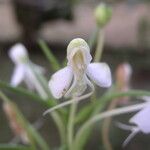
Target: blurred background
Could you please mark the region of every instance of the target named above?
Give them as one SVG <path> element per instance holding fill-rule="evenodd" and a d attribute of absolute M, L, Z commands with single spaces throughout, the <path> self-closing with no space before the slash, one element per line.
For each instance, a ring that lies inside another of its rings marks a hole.
<path fill-rule="evenodd" d="M 45 40 L 52 50 L 52 51 L 61 63 L 65 59 L 66 53 L 66 49 L 68 42 L 74 38 L 81 37 L 88 41 L 96 28 L 96 24 L 94 16 L 94 8 L 102 1 L 98 0 L 0 0 L 0 69 L 1 67 L 0 75 L 0 79 L 9 83 L 13 68 L 13 64 L 8 57 L 8 51 L 11 46 L 16 43 L 19 42 L 23 43 L 28 48 L 32 61 L 47 68 L 47 79 L 50 79 L 51 70 L 48 63 L 45 59 L 38 44 L 38 40 L 41 39 Z M 131 88 L 150 90 L 150 4 L 149 0 L 107 0 L 106 2 L 112 7 L 113 11 L 112 19 L 105 28 L 105 41 L 104 52 L 102 60 L 108 63 L 114 72 L 119 64 L 123 62 L 129 62 L 133 68 L 133 72 L 131 80 Z M 43 118 L 42 114 L 45 109 L 39 105 L 32 102 L 29 105 L 29 101 L 21 97 L 16 97 L 8 92 L 8 96 L 13 96 L 15 100 L 27 118 L 33 123 L 39 118 L 39 122 L 42 122 L 40 131 L 50 145 L 57 146 L 59 142 L 57 137 L 57 133 L 50 119 L 46 117 Z M 150 148 L 149 139 L 150 141 L 150 135 L 139 134 L 124 148 L 122 148 L 122 144 L 129 132 L 118 129 L 114 124 L 111 125 L 110 138 L 114 149 L 117 150 L 123 149 L 130 150 L 149 150 Z M 0 106 L 0 143 L 10 143 L 15 139 L 9 126 L 1 105 Z M 96 131 L 101 129 L 97 124 L 93 134 L 94 134 L 88 145 L 85 149 L 90 150 L 94 148 L 95 150 L 104 149 L 101 139 L 101 132 Z M 119 120 L 125 122 L 130 116 L 125 115 L 122 117 L 115 117 L 114 120 Z"/>

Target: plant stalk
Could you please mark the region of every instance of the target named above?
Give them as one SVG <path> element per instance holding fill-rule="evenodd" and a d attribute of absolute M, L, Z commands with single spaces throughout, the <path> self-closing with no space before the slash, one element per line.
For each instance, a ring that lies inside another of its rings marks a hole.
<path fill-rule="evenodd" d="M 103 29 L 99 29 L 98 38 L 97 43 L 97 47 L 95 53 L 94 62 L 98 62 L 102 59 L 101 58 L 103 52 L 104 42 L 104 29 L 102 28 Z"/>
<path fill-rule="evenodd" d="M 74 126 L 75 116 L 77 107 L 77 103 L 75 100 L 71 105 L 69 117 L 68 122 L 68 129 L 67 127 L 68 131 L 67 129 L 68 133 L 68 137 L 67 135 L 68 141 L 68 146 L 69 150 L 73 150 L 72 146 L 74 135 Z"/>

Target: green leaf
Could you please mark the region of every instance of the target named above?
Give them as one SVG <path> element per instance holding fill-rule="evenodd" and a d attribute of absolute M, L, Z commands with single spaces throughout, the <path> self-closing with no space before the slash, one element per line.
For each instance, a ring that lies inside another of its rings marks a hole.
<path fill-rule="evenodd" d="M 0 82 L 0 89 L 4 89 L 5 90 L 10 91 L 15 94 L 23 96 L 26 96 L 30 98 L 36 102 L 38 102 L 44 106 L 46 106 L 48 108 L 52 107 L 56 105 L 57 105 L 57 101 L 55 101 L 51 99 L 49 99 L 45 100 L 41 98 L 35 94 L 34 94 L 31 92 L 23 88 L 21 88 L 13 87 L 8 84 L 1 81 Z M 66 117 L 67 113 L 65 109 L 59 109 L 57 114 L 57 112 L 55 112 L 55 113 L 55 117 L 53 117 L 54 115 L 54 114 L 51 114 L 53 118 L 56 123 L 59 119 L 60 120 L 59 122 L 60 123 L 56 125 L 59 127 L 59 131 L 60 130 L 65 130 L 63 129 L 62 129 L 62 120 Z M 61 129 L 60 127 L 58 126 L 61 126 Z M 62 132 L 64 131 L 60 131 Z"/>
<path fill-rule="evenodd" d="M 32 136 L 33 136 L 36 141 L 36 143 L 40 145 L 41 147 L 42 148 L 44 149 L 42 150 L 46 149 L 44 150 L 49 150 L 49 148 L 46 142 L 45 141 L 36 130 L 34 127 L 33 128 L 31 124 L 28 124 L 28 130 Z"/>
<path fill-rule="evenodd" d="M 0 88 L 3 89 L 8 90 L 18 95 L 23 95 L 31 98 L 38 101 L 42 101 L 45 100 L 41 98 L 37 95 L 21 87 L 13 87 L 9 84 L 5 82 L 1 81 L 0 82 Z"/>
<path fill-rule="evenodd" d="M 56 102 L 52 100 L 49 99 L 47 100 L 42 99 L 41 97 L 35 94 L 34 93 L 27 90 L 21 87 L 17 88 L 19 87 L 12 87 L 10 84 L 0 81 L 0 89 L 9 91 L 17 95 L 29 97 L 30 99 L 36 102 L 38 102 L 45 106 L 50 107 L 54 106 L 55 104 L 56 106 Z"/>
<path fill-rule="evenodd" d="M 48 148 L 47 144 L 37 131 L 32 126 L 26 119 L 15 103 L 13 102 L 0 91 L 0 96 L 4 101 L 4 103 L 8 103 L 7 104 L 11 110 L 14 115 L 13 116 L 16 123 L 17 124 L 25 131 L 26 131 L 28 139 L 29 139 L 31 146 L 35 149 L 38 144 L 40 148 L 41 147 L 42 150 L 49 150 L 49 146 Z"/>
<path fill-rule="evenodd" d="M 60 68 L 59 61 L 58 63 L 57 59 L 53 54 L 50 49 L 43 40 L 39 40 L 39 42 L 38 42 L 42 50 L 49 62 L 51 66 L 54 71 L 61 69 Z"/>
<path fill-rule="evenodd" d="M 33 149 L 29 146 L 18 145 L 12 144 L 0 144 L 0 150 L 31 150 Z"/>

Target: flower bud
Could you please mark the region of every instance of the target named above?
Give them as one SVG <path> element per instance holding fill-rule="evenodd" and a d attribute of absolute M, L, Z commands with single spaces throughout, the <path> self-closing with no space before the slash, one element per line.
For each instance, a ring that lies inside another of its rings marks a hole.
<path fill-rule="evenodd" d="M 112 14 L 112 10 L 111 7 L 107 6 L 108 5 L 101 3 L 103 4 L 98 5 L 95 10 L 95 14 L 94 12 L 95 16 L 96 22 L 99 27 L 103 27 L 108 23 L 111 18 Z"/>

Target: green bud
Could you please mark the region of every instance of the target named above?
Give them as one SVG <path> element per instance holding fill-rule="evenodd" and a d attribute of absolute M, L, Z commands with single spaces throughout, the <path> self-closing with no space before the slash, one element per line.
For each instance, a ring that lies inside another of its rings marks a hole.
<path fill-rule="evenodd" d="M 108 23 L 111 18 L 112 14 L 112 10 L 111 7 L 107 6 L 108 5 L 101 3 L 103 4 L 98 5 L 95 10 L 95 14 L 94 12 L 95 16 L 96 22 L 99 27 L 103 27 Z"/>

